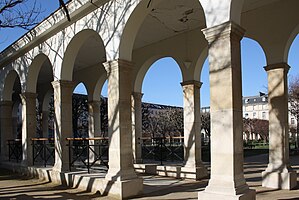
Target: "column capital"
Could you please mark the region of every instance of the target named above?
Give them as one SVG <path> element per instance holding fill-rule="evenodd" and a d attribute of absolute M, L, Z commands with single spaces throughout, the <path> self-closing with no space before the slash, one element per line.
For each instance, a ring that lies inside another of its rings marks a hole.
<path fill-rule="evenodd" d="M 288 74 L 288 72 L 290 68 L 290 67 L 287 63 L 283 62 L 279 63 L 277 63 L 268 65 L 264 67 L 265 71 L 267 71 L 267 72 L 272 70 L 279 69 L 284 69 Z"/>
<path fill-rule="evenodd" d="M 56 80 L 51 82 L 54 89 L 57 88 L 61 87 L 74 88 L 75 84 L 73 81 L 65 80 Z"/>
<path fill-rule="evenodd" d="M 133 95 L 134 99 L 142 99 L 142 98 L 144 94 L 140 92 L 132 92 L 132 97 Z"/>
<path fill-rule="evenodd" d="M 193 85 L 199 88 L 201 88 L 201 87 L 203 83 L 199 81 L 193 80 L 187 80 L 189 81 L 184 81 L 180 83 L 182 87 L 190 85 Z"/>
<path fill-rule="evenodd" d="M 121 59 L 118 59 L 114 60 L 108 61 L 104 63 L 103 64 L 109 76 L 109 72 L 110 74 L 111 72 L 116 70 L 120 67 L 122 69 L 127 71 L 131 71 L 133 68 L 133 64 L 134 66 L 133 62 Z"/>
<path fill-rule="evenodd" d="M 239 25 L 232 21 L 229 21 L 222 24 L 216 26 L 203 29 L 201 29 L 210 45 L 211 44 L 216 40 L 222 38 L 232 37 L 233 38 L 237 40 L 241 40 L 246 30 Z"/>

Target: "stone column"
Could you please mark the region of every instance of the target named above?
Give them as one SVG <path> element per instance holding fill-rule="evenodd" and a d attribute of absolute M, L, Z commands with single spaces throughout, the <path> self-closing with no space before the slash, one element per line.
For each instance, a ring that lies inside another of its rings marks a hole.
<path fill-rule="evenodd" d="M 8 160 L 8 149 L 7 140 L 12 139 L 14 139 L 13 133 L 12 122 L 12 108 L 13 102 L 11 101 L 0 101 L 0 121 L 1 147 L 1 160 Z"/>
<path fill-rule="evenodd" d="M 73 81 L 58 80 L 52 82 L 54 90 L 54 108 L 55 112 L 54 119 L 54 130 L 55 152 L 55 162 L 53 170 L 57 172 L 68 171 L 69 169 L 69 150 L 67 146 L 67 142 L 65 138 L 69 137 L 73 137 L 72 126 L 72 96 L 74 85 Z"/>
<path fill-rule="evenodd" d="M 42 113 L 42 133 L 43 137 L 48 138 L 49 136 L 49 111 L 47 111 L 43 110 Z"/>
<path fill-rule="evenodd" d="M 202 162 L 201 157 L 201 129 L 200 106 L 200 88 L 203 83 L 196 81 L 186 81 L 181 83 L 183 88 L 184 106 L 184 156 L 185 164 L 184 168 L 188 169 L 189 172 L 194 172 L 195 177 L 186 177 L 189 178 L 194 178 L 199 179 L 207 176 L 208 175 L 207 171 Z"/>
<path fill-rule="evenodd" d="M 19 101 L 15 101 L 13 104 L 12 109 L 12 136 L 14 136 L 10 139 L 16 138 L 21 135 L 18 135 L 18 115 Z"/>
<path fill-rule="evenodd" d="M 116 60 L 104 63 L 108 76 L 108 116 L 109 154 L 109 169 L 105 179 L 111 184 L 110 193 L 117 195 L 120 198 L 125 198 L 142 193 L 143 189 L 143 180 L 137 176 L 134 170 L 133 164 L 132 141 L 132 131 L 131 108 L 132 79 L 132 74 L 133 66 L 131 62 L 118 59 L 120 60 Z"/>
<path fill-rule="evenodd" d="M 132 139 L 133 137 L 132 143 L 133 151 L 134 163 L 142 163 L 142 152 L 141 145 L 142 141 L 140 139 L 142 136 L 142 99 L 143 93 L 137 92 L 133 92 L 132 95 Z"/>
<path fill-rule="evenodd" d="M 241 73 L 240 41 L 245 31 L 238 25 L 233 22 L 227 22 L 217 26 L 205 29 L 203 31 L 209 44 L 210 81 L 210 98 L 211 106 L 210 110 L 211 118 L 211 177 L 205 191 L 199 193 L 199 199 L 203 200 L 208 199 L 255 199 L 255 191 L 249 189 L 244 177 L 243 166 L 244 161 L 243 154 L 242 127 L 242 96 Z"/>
<path fill-rule="evenodd" d="M 92 102 L 88 102 L 89 120 L 88 127 L 89 125 L 89 138 L 100 137 L 101 135 L 101 101 L 90 101 Z M 91 145 L 91 147 L 95 152 L 99 152 L 100 150 L 98 147 L 94 148 L 93 149 L 93 145 L 96 145 L 95 140 L 89 140 L 89 145 Z M 93 161 L 94 161 L 95 157 L 93 153 L 91 153 L 90 156 L 90 160 Z"/>
<path fill-rule="evenodd" d="M 292 170 L 289 161 L 289 138 L 288 115 L 288 95 L 287 74 L 290 67 L 285 63 L 279 63 L 266 66 L 265 69 L 268 75 L 268 86 L 269 118 L 269 163 L 266 169 L 262 174 L 263 179 L 262 184 L 263 187 L 267 187 L 279 189 L 290 189 L 294 188 L 297 184 L 297 176 L 296 172 Z"/>
<path fill-rule="evenodd" d="M 34 93 L 25 92 L 25 93 L 20 94 L 22 105 L 22 154 L 23 152 L 22 159 L 22 164 L 26 166 L 31 166 L 33 163 L 33 148 L 32 144 L 31 139 L 32 138 L 36 137 L 37 124 L 36 111 L 36 99 L 37 95 L 38 94 Z"/>
<path fill-rule="evenodd" d="M 88 102 L 89 120 L 89 136 L 90 138 L 97 137 L 101 136 L 101 101 L 90 101 L 92 102 Z"/>

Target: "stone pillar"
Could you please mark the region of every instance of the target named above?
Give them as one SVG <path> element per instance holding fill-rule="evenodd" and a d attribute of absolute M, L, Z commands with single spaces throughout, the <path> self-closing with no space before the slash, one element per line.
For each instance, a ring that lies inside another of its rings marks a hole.
<path fill-rule="evenodd" d="M 200 106 L 200 88 L 203 83 L 196 81 L 186 81 L 181 83 L 183 88 L 184 106 L 184 152 L 185 168 L 190 169 L 185 171 L 195 172 L 195 177 L 189 177 L 198 179 L 205 177 L 208 175 L 207 171 L 202 162 L 201 157 L 201 129 Z"/>
<path fill-rule="evenodd" d="M 52 82 L 54 90 L 54 108 L 55 112 L 54 119 L 54 130 L 55 152 L 55 162 L 53 170 L 57 172 L 68 171 L 69 169 L 69 150 L 67 146 L 66 138 L 73 137 L 72 126 L 72 96 L 74 85 L 73 81 L 58 80 Z"/>
<path fill-rule="evenodd" d="M 89 120 L 89 136 L 90 138 L 97 137 L 101 136 L 101 101 L 90 101 L 92 102 L 88 102 Z"/>
<path fill-rule="evenodd" d="M 42 136 L 46 138 L 50 137 L 49 136 L 49 111 L 47 111 L 43 110 L 42 113 Z"/>
<path fill-rule="evenodd" d="M 109 169 L 105 179 L 111 184 L 109 192 L 116 195 L 120 198 L 125 198 L 142 193 L 143 189 L 143 180 L 137 176 L 134 170 L 133 164 L 132 141 L 132 131 L 131 108 L 132 79 L 132 74 L 133 66 L 131 62 L 119 59 L 117 60 L 111 61 L 104 63 L 108 76 L 108 124 L 109 146 Z"/>
<path fill-rule="evenodd" d="M 134 162 L 137 163 L 142 163 L 142 150 L 141 145 L 142 141 L 140 140 L 142 136 L 142 99 L 143 93 L 137 92 L 133 92 L 132 95 L 132 138 L 133 138 L 132 142 L 133 152 Z"/>
<path fill-rule="evenodd" d="M 20 94 L 22 105 L 22 154 L 23 152 L 22 159 L 22 164 L 26 166 L 31 166 L 33 163 L 33 148 L 31 138 L 37 137 L 36 136 L 37 125 L 36 110 L 36 99 L 37 95 L 38 94 L 34 93 L 25 92 L 25 93 Z"/>
<path fill-rule="evenodd" d="M 217 26 L 205 29 L 203 31 L 209 44 L 210 83 L 210 98 L 211 106 L 210 110 L 211 118 L 211 177 L 208 185 L 203 192 L 199 192 L 199 199 L 203 200 L 208 199 L 255 199 L 255 191 L 249 189 L 244 177 L 243 165 L 244 161 L 243 154 L 242 127 L 242 96 L 241 73 L 240 41 L 245 31 L 238 25 L 233 22 L 227 22 Z"/>
<path fill-rule="evenodd" d="M 288 95 L 287 74 L 290 67 L 285 63 L 279 63 L 266 66 L 265 69 L 267 71 L 268 77 L 269 121 L 269 163 L 266 169 L 262 174 L 263 179 L 262 184 L 263 187 L 267 187 L 279 189 L 290 189 L 294 188 L 297 184 L 297 176 L 296 172 L 292 170 L 289 161 L 289 138 L 288 115 Z"/>
<path fill-rule="evenodd" d="M 17 138 L 18 136 L 20 137 L 22 136 L 18 135 L 18 115 L 19 101 L 15 101 L 13 104 L 12 109 L 12 136 L 14 136 L 10 139 Z"/>
<path fill-rule="evenodd" d="M 1 160 L 8 160 L 8 149 L 7 140 L 12 139 L 14 139 L 13 133 L 12 122 L 12 105 L 13 105 L 12 101 L 0 101 L 0 121 L 1 147 Z"/>
<path fill-rule="evenodd" d="M 89 138 L 100 137 L 101 135 L 101 101 L 90 101 L 92 102 L 88 102 L 89 120 L 88 127 L 89 125 Z M 96 144 L 95 140 L 89 140 L 89 145 L 91 145 L 91 147 L 95 152 L 99 152 L 100 150 L 97 145 L 96 149 L 92 146 Z M 90 156 L 90 160 L 93 161 L 94 161 L 95 157 L 93 153 L 91 153 Z"/>

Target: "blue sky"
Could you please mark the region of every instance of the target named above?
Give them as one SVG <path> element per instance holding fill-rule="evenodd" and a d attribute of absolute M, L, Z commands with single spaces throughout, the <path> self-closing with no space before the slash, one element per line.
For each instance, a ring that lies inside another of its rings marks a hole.
<path fill-rule="evenodd" d="M 154 63 L 148 71 L 143 82 L 142 92 L 144 93 L 143 100 L 142 101 L 168 105 L 182 106 L 183 102 L 182 89 L 180 83 L 182 80 L 181 72 L 176 62 L 171 58 L 162 58 Z M 265 56 L 263 51 L 257 42 L 247 38 L 244 38 L 241 42 L 242 76 L 243 96 L 250 96 L 257 95 L 259 91 L 267 93 L 267 75 L 263 68 L 266 64 Z M 297 36 L 292 45 L 289 54 L 288 64 L 292 67 L 289 72 L 289 78 L 298 76 L 299 64 L 299 59 L 298 55 L 299 51 L 299 37 Z M 24 32 L 24 30 L 18 29 L 1 29 L 0 34 L 0 51 L 1 51 L 20 37 Z M 206 59 L 201 77 L 203 84 L 201 88 L 201 106 L 208 106 L 210 97 L 209 88 L 208 62 Z M 47 16 L 59 7 L 58 0 L 42 0 L 44 12 L 41 17 L 42 18 Z M 86 93 L 86 90 L 82 84 L 79 84 L 75 90 L 76 93 Z M 105 84 L 102 91 L 102 96 L 107 96 L 107 84 Z"/>

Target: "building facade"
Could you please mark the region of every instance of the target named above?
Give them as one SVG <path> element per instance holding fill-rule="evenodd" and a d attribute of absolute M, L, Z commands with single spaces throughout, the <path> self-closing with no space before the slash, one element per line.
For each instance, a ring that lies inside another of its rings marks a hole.
<path fill-rule="evenodd" d="M 207 171 L 201 160 L 200 145 L 200 76 L 205 58 L 209 58 L 211 106 L 211 165 L 209 185 L 199 195 L 199 199 L 241 199 L 255 199 L 255 191 L 249 189 L 244 177 L 243 167 L 242 128 L 242 87 L 240 42 L 243 37 L 248 37 L 257 41 L 262 47 L 266 56 L 267 64 L 265 71 L 268 76 L 268 97 L 270 143 L 269 164 L 263 174 L 263 186 L 279 189 L 290 189 L 296 186 L 296 175 L 288 161 L 288 93 L 287 76 L 289 68 L 287 56 L 293 40 L 299 32 L 298 13 L 299 0 L 265 0 L 261 1 L 245 0 L 113 0 L 74 0 L 66 4 L 72 21 L 68 21 L 62 9 L 56 11 L 5 50 L 0 55 L 0 106 L 1 158 L 7 161 L 6 141 L 13 136 L 12 113 L 21 102 L 22 108 L 22 145 L 23 151 L 21 167 L 29 168 L 32 162 L 32 147 L 29 139 L 36 136 L 36 98 L 41 103 L 46 126 L 49 98 L 54 93 L 55 121 L 54 125 L 55 161 L 51 173 L 59 177 L 68 170 L 70 160 L 65 138 L 72 137 L 72 92 L 78 83 L 83 82 L 88 90 L 89 128 L 89 137 L 97 136 L 100 121 L 98 112 L 100 92 L 104 82 L 108 79 L 108 112 L 109 158 L 109 169 L 105 177 L 96 186 L 101 192 L 116 195 L 121 199 L 140 194 L 143 189 L 143 180 L 136 175 L 133 163 L 139 159 L 137 139 L 141 132 L 141 117 L 142 81 L 148 69 L 157 59 L 168 56 L 174 58 L 180 67 L 183 79 L 182 86 L 184 102 L 184 144 L 186 152 L 184 170 L 193 171 L 200 177 L 206 176 Z"/>

